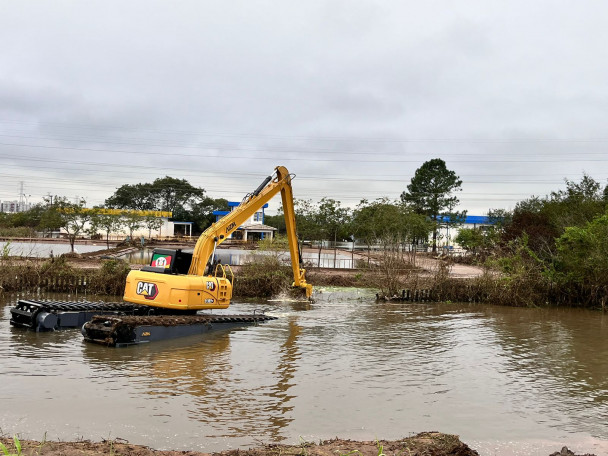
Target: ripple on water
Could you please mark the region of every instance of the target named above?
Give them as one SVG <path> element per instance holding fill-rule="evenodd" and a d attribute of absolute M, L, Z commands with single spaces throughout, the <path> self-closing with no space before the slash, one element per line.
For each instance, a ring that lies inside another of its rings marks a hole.
<path fill-rule="evenodd" d="M 44 429 L 56 438 L 71 438 L 75 428 L 89 439 L 111 432 L 131 441 L 157 447 L 214 451 L 234 446 L 255 444 L 254 439 L 265 441 L 298 440 L 298 436 L 368 438 L 400 438 L 411 432 L 433 429 L 456 433 L 466 441 L 478 441 L 483 448 L 509 447 L 504 441 L 529 442 L 538 439 L 580 441 L 589 438 L 608 438 L 608 338 L 603 337 L 602 315 L 583 311 L 542 311 L 457 304 L 452 305 L 379 303 L 351 291 L 327 291 L 313 305 L 283 302 L 257 304 L 235 303 L 229 312 L 244 313 L 264 306 L 281 318 L 256 327 L 121 349 L 85 344 L 77 331 L 38 334 L 9 327 L 6 302 L 0 309 L 0 347 L 0 396 L 6 411 L 0 420 L 0 427 L 7 432 L 25 432 Z"/>

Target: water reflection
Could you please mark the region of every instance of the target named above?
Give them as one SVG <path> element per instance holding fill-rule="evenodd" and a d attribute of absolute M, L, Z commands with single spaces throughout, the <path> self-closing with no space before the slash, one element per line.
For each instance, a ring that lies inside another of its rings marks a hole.
<path fill-rule="evenodd" d="M 235 433 L 280 441 L 286 437 L 280 433 L 293 419 L 288 416 L 294 405 L 289 403 L 293 396 L 287 394 L 292 385 L 300 353 L 296 343 L 301 330 L 296 317 L 288 317 L 286 332 L 275 328 L 267 328 L 272 340 L 266 342 L 279 347 L 276 354 L 272 353 L 261 369 L 259 357 L 248 355 L 258 350 L 239 337 L 239 331 L 210 333 L 203 340 L 198 336 L 118 350 L 109 350 L 105 347 L 87 344 L 83 351 L 84 357 L 94 368 L 102 373 L 109 367 L 114 371 L 113 377 L 122 376 L 136 382 L 133 386 L 156 401 L 168 399 L 174 396 L 190 396 L 187 412 L 189 418 L 203 423 L 211 431 L 210 436 L 227 438 Z M 268 411 L 273 411 L 272 415 L 263 420 L 258 417 L 268 415 Z M 234 352 L 232 345 L 237 345 L 242 353 Z"/>
<path fill-rule="evenodd" d="M 516 402 L 522 413 L 526 413 L 530 401 L 534 401 L 539 412 L 553 417 L 547 424 L 574 432 L 586 431 L 597 437 L 606 438 L 606 420 L 608 416 L 608 360 L 605 356 L 608 352 L 608 340 L 602 336 L 606 323 L 606 316 L 600 313 L 573 309 L 528 309 L 523 312 L 512 308 L 510 312 L 492 313 L 495 321 L 497 339 L 503 349 L 502 357 L 504 368 L 501 372 L 508 380 L 509 385 L 519 392 Z"/>
<path fill-rule="evenodd" d="M 71 247 L 68 243 L 52 242 L 21 242 L 12 241 L 8 242 L 0 242 L 0 250 L 7 249 L 11 256 L 20 256 L 46 258 L 71 252 Z M 101 243 L 97 244 L 76 244 L 74 250 L 78 253 L 83 253 L 100 251 L 106 249 L 106 245 Z"/>

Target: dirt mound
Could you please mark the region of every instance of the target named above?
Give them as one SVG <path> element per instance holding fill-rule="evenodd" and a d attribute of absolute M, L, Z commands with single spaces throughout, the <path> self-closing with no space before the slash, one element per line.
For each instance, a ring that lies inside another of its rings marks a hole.
<path fill-rule="evenodd" d="M 583 455 L 577 455 L 566 447 L 565 445 L 560 452 L 555 452 L 550 455 L 551 456 L 595 456 L 595 455 L 587 453 Z"/>
<path fill-rule="evenodd" d="M 478 453 L 459 440 L 458 436 L 432 432 L 422 433 L 412 437 L 395 441 L 358 441 L 337 439 L 325 441 L 318 444 L 307 443 L 297 446 L 271 445 L 261 448 L 243 451 L 235 450 L 220 453 L 224 456 L 268 456 L 280 454 L 286 456 L 383 456 L 403 455 L 420 456 L 478 456 Z"/>
<path fill-rule="evenodd" d="M 21 454 L 36 456 L 101 456 L 109 455 L 132 456 L 290 456 L 438 456 L 479 456 L 478 452 L 470 448 L 459 440 L 458 436 L 433 432 L 424 432 L 408 438 L 392 441 L 359 441 L 339 439 L 338 438 L 321 442 L 317 444 L 306 442 L 299 445 L 285 445 L 273 444 L 245 450 L 236 449 L 217 453 L 205 453 L 190 451 L 158 451 L 145 446 L 131 444 L 122 439 L 98 442 L 83 441 L 73 442 L 51 442 L 21 441 L 22 449 Z M 561 451 L 548 456 L 596 456 L 592 454 L 577 455 L 564 446 Z M 15 447 L 12 439 L 0 437 L 0 441 L 7 447 L 9 454 Z"/>
<path fill-rule="evenodd" d="M 232 450 L 219 453 L 212 453 L 213 456 L 337 456 L 377 456 L 382 455 L 391 456 L 395 455 L 422 456 L 478 456 L 478 453 L 459 440 L 457 436 L 438 433 L 424 433 L 398 441 L 357 441 L 337 439 L 325 441 L 318 444 L 308 443 L 293 446 L 285 445 L 266 445 L 262 447 L 245 450 Z M 21 441 L 22 453 L 43 456 L 98 456 L 112 454 L 124 456 L 210 456 L 206 453 L 183 451 L 159 451 L 144 446 L 134 445 L 119 439 L 112 441 L 105 441 L 97 443 L 87 441 L 73 442 L 49 442 Z M 1 440 L 11 451 L 13 447 L 12 439 L 2 438 Z"/>

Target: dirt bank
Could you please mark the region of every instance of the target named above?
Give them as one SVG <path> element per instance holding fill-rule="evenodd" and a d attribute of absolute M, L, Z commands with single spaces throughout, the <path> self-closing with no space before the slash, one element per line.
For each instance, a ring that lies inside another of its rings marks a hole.
<path fill-rule="evenodd" d="M 304 442 L 299 445 L 284 445 L 272 444 L 244 450 L 230 450 L 217 453 L 205 453 L 190 451 L 162 451 L 143 446 L 131 444 L 121 439 L 100 442 L 80 441 L 76 442 L 30 441 L 21 441 L 22 448 L 20 452 L 16 451 L 13 440 L 5 437 L 0 440 L 7 448 L 10 454 L 16 454 L 48 456 L 94 456 L 109 455 L 132 456 L 402 456 L 479 456 L 478 452 L 459 440 L 458 436 L 433 432 L 424 432 L 408 438 L 392 441 L 355 441 L 336 438 L 318 443 Z M 564 446 L 561 450 L 547 456 L 597 456 L 591 454 L 577 455 Z"/>
<path fill-rule="evenodd" d="M 340 456 L 352 455 L 363 456 L 395 455 L 422 456 L 473 456 L 479 454 L 460 441 L 457 436 L 433 432 L 431 433 L 422 433 L 406 439 L 394 441 L 357 441 L 337 439 L 325 441 L 318 444 L 305 442 L 300 445 L 268 445 L 246 450 L 232 450 L 211 454 L 215 456 Z M 114 441 L 105 441 L 97 443 L 87 441 L 73 442 L 51 442 L 21 441 L 22 453 L 28 455 L 61 456 L 87 456 L 108 455 L 135 456 L 208 456 L 210 453 L 204 453 L 184 451 L 159 451 L 144 446 L 134 445 L 119 439 Z M 11 452 L 14 448 L 13 441 L 6 438 L 1 439 Z"/>

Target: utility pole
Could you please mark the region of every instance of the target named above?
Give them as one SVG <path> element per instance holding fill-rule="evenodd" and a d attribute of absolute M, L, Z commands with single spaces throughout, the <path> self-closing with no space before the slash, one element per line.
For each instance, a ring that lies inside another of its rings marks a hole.
<path fill-rule="evenodd" d="M 23 212 L 25 208 L 24 207 L 24 195 L 25 197 L 24 190 L 24 181 L 20 181 L 20 187 L 19 200 L 19 204 L 16 212 Z"/>

